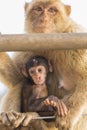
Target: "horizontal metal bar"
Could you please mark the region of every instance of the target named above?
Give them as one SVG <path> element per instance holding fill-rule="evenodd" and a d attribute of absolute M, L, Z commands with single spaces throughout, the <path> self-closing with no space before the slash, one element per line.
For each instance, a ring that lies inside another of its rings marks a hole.
<path fill-rule="evenodd" d="M 60 49 L 58 50 L 63 49 L 80 49 L 85 48 L 86 50 L 87 46 L 87 33 L 59 33 L 55 34 L 25 34 L 9 35 L 0 35 L 0 51 L 25 51 L 34 50 L 32 51 L 41 50 L 55 50 Z"/>
<path fill-rule="evenodd" d="M 37 116 L 38 117 L 33 117 L 33 119 L 55 119 L 56 116 L 55 115 L 53 116 L 45 116 L 41 117 Z"/>

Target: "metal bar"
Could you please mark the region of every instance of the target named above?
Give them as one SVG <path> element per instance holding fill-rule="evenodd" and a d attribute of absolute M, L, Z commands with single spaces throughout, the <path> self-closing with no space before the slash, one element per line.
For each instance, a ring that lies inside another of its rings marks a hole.
<path fill-rule="evenodd" d="M 41 117 L 37 116 L 38 117 L 33 117 L 33 119 L 55 119 L 56 118 L 55 114 L 54 116 L 45 116 Z"/>
<path fill-rule="evenodd" d="M 0 51 L 25 51 L 34 50 L 32 51 L 41 50 L 55 50 L 60 49 L 58 50 L 63 49 L 80 49 L 85 48 L 86 50 L 87 46 L 87 33 L 59 33 L 55 34 L 28 34 L 6 35 L 0 35 Z"/>

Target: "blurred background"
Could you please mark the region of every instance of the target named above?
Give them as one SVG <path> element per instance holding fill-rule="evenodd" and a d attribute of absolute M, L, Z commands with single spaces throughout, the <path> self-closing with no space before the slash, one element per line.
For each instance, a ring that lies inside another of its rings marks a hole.
<path fill-rule="evenodd" d="M 25 2 L 29 2 L 31 0 L 0 0 L 0 30 L 1 34 L 20 34 L 24 33 L 24 6 Z M 67 4 L 71 5 L 72 9 L 71 18 L 73 18 L 77 23 L 82 25 L 87 28 L 87 1 L 85 0 L 61 0 L 66 4 Z M 7 89 L 0 81 L 0 97 L 4 94 Z M 10 53 L 11 55 L 9 56 L 12 56 L 12 53 Z"/>

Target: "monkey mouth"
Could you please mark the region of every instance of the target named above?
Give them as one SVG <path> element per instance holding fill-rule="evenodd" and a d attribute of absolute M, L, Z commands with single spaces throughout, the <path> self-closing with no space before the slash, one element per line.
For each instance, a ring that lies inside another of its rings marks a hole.
<path fill-rule="evenodd" d="M 39 29 L 43 28 L 47 28 L 47 24 L 43 22 L 41 22 L 39 23 L 34 25 L 34 27 Z"/>
<path fill-rule="evenodd" d="M 47 27 L 43 25 L 40 25 L 36 26 L 37 31 L 38 30 L 42 30 L 46 28 Z"/>
<path fill-rule="evenodd" d="M 40 81 L 42 81 L 40 76 L 39 78 L 38 76 L 37 80 Z"/>
<path fill-rule="evenodd" d="M 42 23 L 41 23 L 36 26 L 39 28 L 47 27 L 46 26 L 46 24 Z"/>
<path fill-rule="evenodd" d="M 34 32 L 39 33 L 49 33 L 49 31 L 47 27 L 45 26 L 39 26 L 35 28 L 34 27 Z"/>

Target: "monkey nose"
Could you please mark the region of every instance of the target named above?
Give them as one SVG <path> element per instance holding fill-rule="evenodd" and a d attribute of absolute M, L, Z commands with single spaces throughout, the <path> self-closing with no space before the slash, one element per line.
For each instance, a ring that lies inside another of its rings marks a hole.
<path fill-rule="evenodd" d="M 39 76 L 37 76 L 36 79 L 39 80 L 42 78 Z"/>
<path fill-rule="evenodd" d="M 35 77 L 38 77 L 38 72 L 35 72 Z"/>
<path fill-rule="evenodd" d="M 42 22 L 46 22 L 47 21 L 47 17 L 45 15 L 44 17 L 44 13 L 40 18 L 41 23 Z"/>

